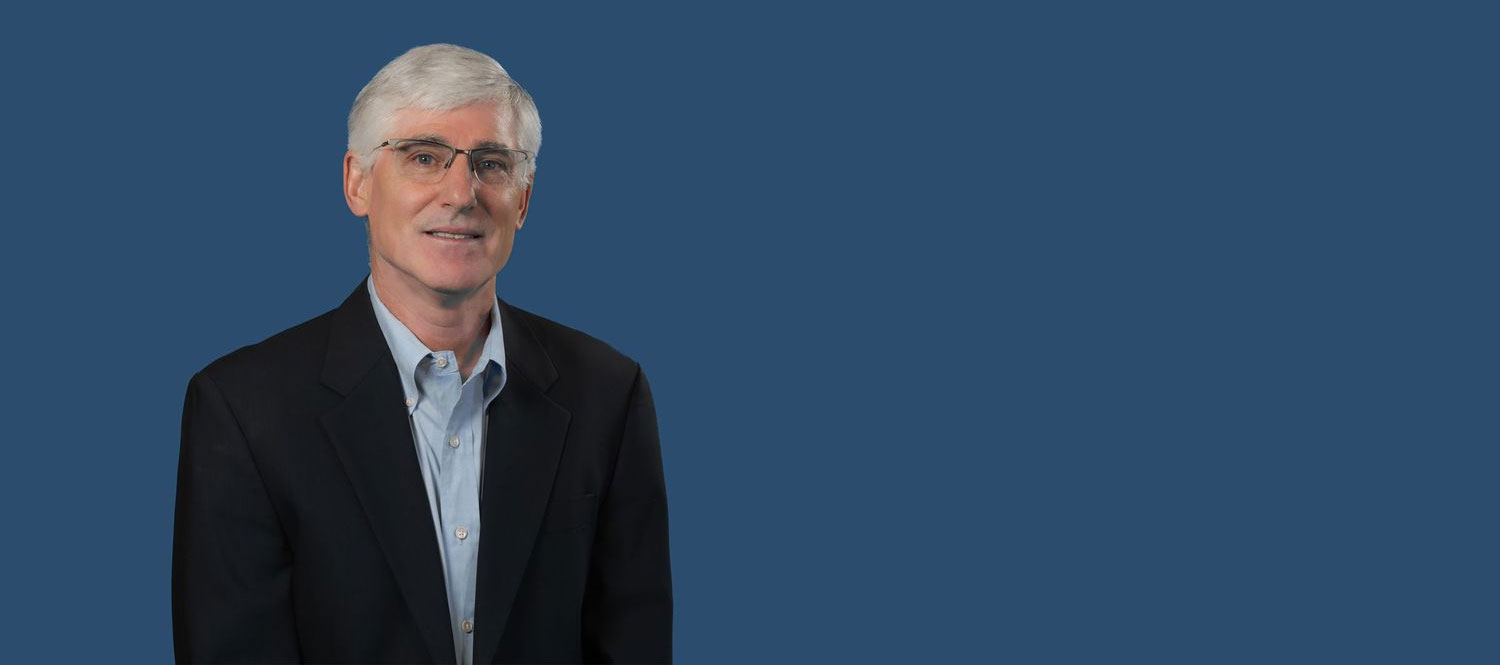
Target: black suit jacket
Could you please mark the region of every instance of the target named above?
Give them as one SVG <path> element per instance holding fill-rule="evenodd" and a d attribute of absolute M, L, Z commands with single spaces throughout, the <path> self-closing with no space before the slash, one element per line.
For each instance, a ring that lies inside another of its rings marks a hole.
<path fill-rule="evenodd" d="M 377 322 L 363 281 L 339 308 L 212 362 L 190 380 L 184 407 L 174 535 L 172 598 L 176 658 L 183 662 L 455 662 L 440 554 L 395 364 Z M 592 337 L 499 301 L 509 380 L 488 409 L 474 631 L 475 662 L 669 662 L 671 655 L 672 604 L 665 491 L 652 395 L 638 364 Z"/>

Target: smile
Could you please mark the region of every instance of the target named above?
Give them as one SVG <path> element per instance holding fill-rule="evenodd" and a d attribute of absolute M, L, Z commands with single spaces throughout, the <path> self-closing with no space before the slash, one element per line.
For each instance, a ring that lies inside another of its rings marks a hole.
<path fill-rule="evenodd" d="M 426 232 L 426 233 L 432 236 L 442 238 L 458 240 L 467 240 L 476 239 L 480 237 L 476 235 L 468 235 L 449 233 L 436 231 Z"/>

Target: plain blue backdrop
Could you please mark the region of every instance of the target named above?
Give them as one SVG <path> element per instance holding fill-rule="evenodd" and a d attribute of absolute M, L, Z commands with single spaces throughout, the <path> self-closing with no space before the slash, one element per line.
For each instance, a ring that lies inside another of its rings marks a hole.
<path fill-rule="evenodd" d="M 188 377 L 212 359 L 335 307 L 368 271 L 364 234 L 338 189 L 348 106 L 376 69 L 411 46 L 444 40 L 489 52 L 535 95 L 545 128 L 532 211 L 498 287 L 508 301 L 600 337 L 644 364 L 656 395 L 670 501 L 678 660 L 685 663 L 998 661 L 1024 663 L 1495 662 L 1496 654 L 1496 153 L 1495 17 L 1474 4 L 1258 3 L 1208 9 L 1204 3 L 1043 3 L 991 11 L 939 5 L 475 4 L 332 7 L 295 5 L 10 9 L 0 33 L 4 80 L 4 462 L 3 642 L 13 661 L 164 662 L 172 657 L 168 575 L 180 411 Z"/>

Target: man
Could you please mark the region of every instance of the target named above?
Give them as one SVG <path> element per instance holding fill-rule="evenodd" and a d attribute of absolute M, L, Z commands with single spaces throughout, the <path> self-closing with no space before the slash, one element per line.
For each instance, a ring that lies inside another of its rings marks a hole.
<path fill-rule="evenodd" d="M 489 56 L 449 44 L 415 48 L 387 64 L 360 93 L 350 114 L 343 190 L 352 213 L 367 218 L 371 273 L 337 309 L 218 359 L 190 379 L 184 408 L 173 556 L 173 608 L 176 657 L 181 662 L 670 662 L 672 607 L 665 492 L 652 395 L 638 364 L 594 338 L 499 301 L 494 283 L 527 216 L 541 126 L 530 96 Z"/>

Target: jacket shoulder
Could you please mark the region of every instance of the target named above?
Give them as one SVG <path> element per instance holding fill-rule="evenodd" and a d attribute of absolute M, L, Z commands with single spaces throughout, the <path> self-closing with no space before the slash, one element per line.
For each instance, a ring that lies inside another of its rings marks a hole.
<path fill-rule="evenodd" d="M 286 385 L 288 381 L 305 380 L 316 380 L 320 373 L 327 344 L 330 322 L 336 309 L 330 311 L 281 331 L 261 341 L 241 347 L 214 360 L 198 372 L 221 387 L 236 386 L 252 389 Z"/>
<path fill-rule="evenodd" d="M 555 367 L 560 379 L 568 379 L 630 384 L 640 369 L 637 362 L 608 343 L 587 333 L 507 303 L 509 307 L 544 351 Z"/>

